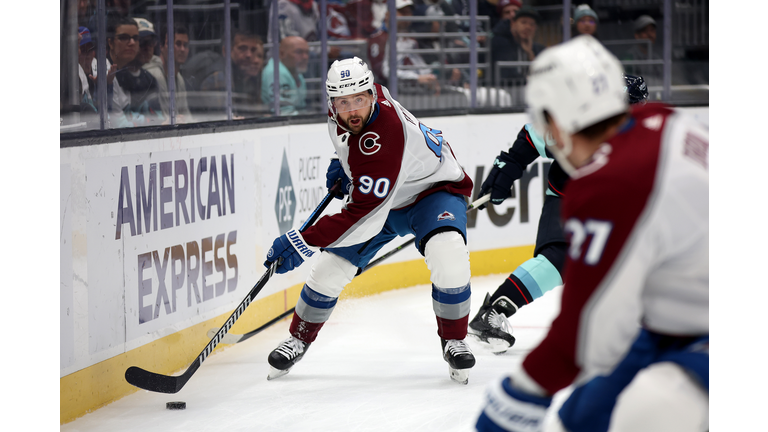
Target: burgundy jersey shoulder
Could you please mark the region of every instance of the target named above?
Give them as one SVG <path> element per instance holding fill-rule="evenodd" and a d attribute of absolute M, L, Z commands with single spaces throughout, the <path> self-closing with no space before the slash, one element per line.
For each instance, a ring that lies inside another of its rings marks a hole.
<path fill-rule="evenodd" d="M 662 141 L 663 132 L 668 119 L 674 112 L 669 106 L 658 103 L 651 103 L 646 105 L 633 107 L 629 121 L 618 134 L 613 137 L 599 150 L 591 163 L 580 169 L 575 178 L 570 181 L 568 192 L 579 194 L 571 199 L 563 202 L 563 214 L 570 213 L 578 207 L 600 205 L 609 205 L 619 209 L 631 205 L 639 205 L 638 197 L 649 195 L 655 178 Z M 604 197 L 611 197 L 608 201 Z"/>
<path fill-rule="evenodd" d="M 376 90 L 378 110 L 376 119 L 365 128 L 369 130 L 373 129 L 389 131 L 391 128 L 398 127 L 401 131 L 404 127 L 403 122 L 398 114 L 397 110 L 394 105 L 394 100 L 389 100 L 385 94 L 386 88 L 379 84 L 374 84 Z M 406 112 L 402 112 L 404 120 L 414 125 L 418 126 L 418 121 L 410 116 Z"/>

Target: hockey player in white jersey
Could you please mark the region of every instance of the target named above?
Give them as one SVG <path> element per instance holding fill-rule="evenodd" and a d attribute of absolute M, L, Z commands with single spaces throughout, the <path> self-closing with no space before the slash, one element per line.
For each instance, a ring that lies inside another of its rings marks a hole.
<path fill-rule="evenodd" d="M 470 307 L 470 279 L 469 254 L 466 244 L 466 198 L 471 194 L 472 182 L 460 166 L 441 132 L 423 124 L 391 97 L 386 88 L 374 83 L 373 74 L 362 60 L 356 57 L 334 62 L 329 71 L 327 81 L 329 133 L 338 157 L 330 164 L 327 175 L 328 186 L 342 178 L 344 194 L 349 196 L 340 213 L 322 218 L 302 232 L 292 230 L 275 240 L 265 262 L 266 266 L 279 259 L 278 274 L 290 271 L 314 254 L 320 254 L 301 292 L 290 328 L 290 336 L 269 355 L 270 379 L 284 375 L 302 358 L 324 324 L 328 320 L 342 290 L 385 244 L 398 236 L 415 235 L 416 245 L 431 273 L 433 306 L 444 359 L 448 362 L 451 379 L 467 384 L 469 370 L 476 362 L 465 341 Z"/>
<path fill-rule="evenodd" d="M 709 373 L 708 272 L 708 130 L 690 118 L 660 103 L 628 108 L 620 63 L 594 37 L 582 36 L 543 51 L 532 64 L 525 97 L 539 135 L 555 138 L 546 143 L 570 178 L 562 204 L 562 217 L 568 244 L 561 309 L 545 339 L 525 357 L 519 369 L 490 386 L 476 428 L 481 431 L 633 431 L 678 432 L 708 430 L 708 377 Z M 554 394 L 565 388 L 571 391 L 564 403 L 544 421 Z"/>

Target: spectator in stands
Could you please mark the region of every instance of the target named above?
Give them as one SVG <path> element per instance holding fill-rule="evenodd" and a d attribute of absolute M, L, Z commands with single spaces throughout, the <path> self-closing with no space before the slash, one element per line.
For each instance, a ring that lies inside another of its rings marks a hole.
<path fill-rule="evenodd" d="M 257 35 L 246 30 L 238 29 L 232 31 L 231 42 L 232 86 L 232 100 L 233 118 L 240 119 L 250 116 L 266 113 L 267 109 L 261 101 L 261 74 L 264 63 L 264 45 L 262 39 Z M 195 99 L 194 105 L 198 111 L 212 113 L 219 115 L 226 114 L 226 84 L 224 59 L 225 47 L 222 43 L 221 56 L 208 50 L 198 54 L 183 67 L 184 76 L 191 89 L 203 92 L 201 97 Z"/>
<path fill-rule="evenodd" d="M 532 61 L 545 47 L 533 41 L 540 17 L 537 11 L 527 7 L 523 7 L 517 10 L 513 19 L 500 21 L 493 31 L 494 35 L 491 44 L 491 55 L 494 63 L 501 61 Z M 505 67 L 500 70 L 500 78 L 504 80 L 512 79 L 519 80 L 523 79 L 527 72 L 527 67 Z"/>
<path fill-rule="evenodd" d="M 77 5 L 78 3 L 77 13 L 78 11 L 78 22 L 79 26 L 87 26 L 89 22 L 90 18 L 95 12 L 95 4 L 93 0 L 78 0 Z"/>
<path fill-rule="evenodd" d="M 95 82 L 92 72 L 92 65 L 95 54 L 95 46 L 91 38 L 89 29 L 85 27 L 79 27 L 78 32 L 79 43 L 78 56 L 78 69 L 80 81 L 80 109 L 81 115 L 94 114 L 98 112 L 93 96 L 95 89 Z M 95 120 L 95 118 L 90 119 L 85 119 L 86 121 Z"/>
<path fill-rule="evenodd" d="M 107 8 L 112 10 L 119 16 L 126 17 L 130 15 L 132 3 L 131 0 L 107 0 L 106 2 Z"/>
<path fill-rule="evenodd" d="M 287 36 L 280 42 L 279 51 L 279 80 L 280 110 L 279 115 L 297 115 L 306 109 L 306 103 L 307 89 L 304 74 L 307 70 L 309 59 L 309 47 L 307 41 L 298 36 Z M 269 108 L 273 107 L 273 100 L 274 67 L 273 61 L 271 57 L 262 71 L 262 85 L 261 94 L 262 100 Z"/>
<path fill-rule="evenodd" d="M 652 47 L 655 43 L 657 34 L 656 33 L 656 21 L 648 15 L 643 15 L 634 20 L 634 38 L 637 40 L 649 40 Z M 638 60 L 644 60 L 661 57 L 657 55 L 652 55 L 648 48 L 647 44 L 643 43 L 644 44 L 635 44 L 629 52 L 629 59 Z"/>
<path fill-rule="evenodd" d="M 493 29 L 502 20 L 501 13 L 499 6 L 504 0 L 477 0 L 477 12 L 478 16 L 486 16 L 490 18 L 490 28 Z M 459 15 L 465 16 L 469 16 L 469 0 L 451 0 L 454 8 Z"/>
<path fill-rule="evenodd" d="M 452 6 L 445 0 L 414 0 L 413 16 L 439 17 L 451 16 L 455 14 Z M 456 21 L 443 21 L 434 20 L 415 23 L 412 23 L 411 27 L 412 31 L 431 33 L 439 33 L 442 26 L 445 32 L 454 33 L 460 30 Z M 456 43 L 459 39 L 455 38 L 425 37 L 421 37 L 417 39 L 420 49 L 441 49 L 441 39 L 445 44 L 444 48 L 454 48 Z M 440 55 L 436 53 L 434 54 L 421 54 L 426 62 L 431 63 L 440 61 Z M 466 42 L 461 44 L 466 47 Z"/>
<path fill-rule="evenodd" d="M 371 5 L 372 15 L 372 22 L 371 24 L 375 31 L 381 30 L 381 29 L 388 24 L 384 22 L 387 15 L 387 7 L 386 0 L 373 0 Z"/>
<path fill-rule="evenodd" d="M 364 40 L 377 31 L 373 24 L 373 2 L 369 0 L 349 0 L 345 2 L 327 3 L 327 20 L 326 25 L 328 41 L 341 41 Z M 357 47 L 353 45 L 342 46 L 328 45 L 328 65 L 325 66 L 326 71 L 332 62 L 338 59 L 349 58 L 361 55 Z M 310 58 L 319 64 L 320 49 L 310 49 Z"/>
<path fill-rule="evenodd" d="M 650 15 L 642 15 L 633 22 L 635 44 L 634 44 L 625 52 L 618 57 L 622 60 L 658 60 L 662 58 L 660 50 L 653 49 L 656 41 L 656 22 Z M 629 74 L 643 76 L 648 86 L 655 86 L 661 84 L 663 77 L 663 66 L 659 65 L 627 65 L 624 70 Z"/>
<path fill-rule="evenodd" d="M 417 53 L 406 53 L 405 51 L 419 48 L 416 39 L 397 36 L 397 76 L 400 85 L 398 91 L 403 92 L 429 93 L 440 94 L 440 88 L 437 78 L 421 55 Z M 413 16 L 413 0 L 396 0 L 397 16 Z M 381 74 L 385 77 L 389 77 L 389 46 L 386 42 L 381 64 Z M 409 21 L 398 21 L 397 34 L 409 32 L 411 22 Z M 419 68 L 403 68 L 403 66 L 416 66 Z M 385 24 L 390 19 L 386 17 Z"/>
<path fill-rule="evenodd" d="M 432 49 L 438 52 L 431 54 L 421 54 L 427 64 L 439 64 L 444 61 L 446 65 L 455 64 L 468 64 L 470 60 L 469 52 L 462 53 L 448 52 L 442 57 L 440 53 L 444 49 L 467 49 L 470 41 L 468 37 L 457 37 L 446 36 L 430 38 L 419 38 L 418 42 L 421 49 Z M 453 8 L 447 0 L 418 0 L 424 2 L 425 9 L 424 16 L 429 17 L 443 17 L 456 15 Z M 447 80 L 452 86 L 460 86 L 469 85 L 469 69 L 445 68 L 440 71 L 442 79 Z M 433 20 L 425 30 L 431 33 L 454 33 L 462 31 L 459 20 L 443 21 Z"/>
<path fill-rule="evenodd" d="M 115 114 L 115 121 L 112 126 L 120 127 L 159 124 L 163 121 L 163 117 L 158 98 L 158 88 L 156 80 L 149 73 L 142 69 L 136 59 L 138 53 L 139 41 L 138 25 L 134 19 L 126 17 L 117 17 L 109 25 L 107 31 L 107 41 L 110 52 L 110 59 L 116 67 L 113 105 L 109 111 Z M 122 90 L 123 96 L 118 95 L 118 88 Z"/>
<path fill-rule="evenodd" d="M 320 19 L 319 6 L 315 0 L 278 0 L 279 41 L 288 36 L 298 36 L 302 38 L 306 41 L 315 41 L 319 40 L 318 24 Z M 268 42 L 272 42 L 272 20 L 270 19 L 269 30 L 267 38 Z M 271 5 L 269 9 L 270 18 L 272 15 Z"/>
<path fill-rule="evenodd" d="M 187 93 L 186 84 L 181 72 L 181 67 L 187 60 L 189 52 L 189 37 L 187 27 L 178 23 L 174 27 L 174 59 L 175 81 L 175 98 L 176 124 L 193 122 L 191 116 L 187 101 Z M 170 98 L 167 78 L 168 73 L 167 69 L 169 52 L 167 27 L 163 26 L 160 36 L 160 56 L 153 56 L 149 62 L 143 65 L 144 69 L 154 77 L 158 84 L 160 105 L 167 123 L 170 119 Z"/>
<path fill-rule="evenodd" d="M 512 20 L 515 16 L 516 12 L 522 7 L 522 3 L 518 0 L 499 0 L 497 5 L 497 9 L 502 20 Z"/>
<path fill-rule="evenodd" d="M 142 18 L 133 18 L 137 23 L 139 30 L 139 50 L 136 59 L 137 61 L 142 67 L 154 59 L 152 57 L 157 57 L 157 61 L 161 61 L 156 55 L 157 39 L 157 35 L 154 29 L 154 25 L 146 19 Z"/>
<path fill-rule="evenodd" d="M 573 18 L 573 21 L 575 29 L 574 36 L 586 34 L 596 37 L 597 27 L 599 20 L 596 12 L 586 4 L 580 4 L 575 10 Z"/>
<path fill-rule="evenodd" d="M 342 3 L 328 3 L 328 12 L 327 10 L 328 23 L 327 27 L 329 37 L 334 37 L 340 39 L 365 39 L 374 33 L 379 27 L 374 27 L 375 11 L 380 7 L 374 5 L 384 5 L 384 10 L 381 15 L 381 21 L 386 11 L 386 3 L 375 0 L 349 0 Z M 334 31 L 334 27 L 340 27 L 342 31 Z"/>

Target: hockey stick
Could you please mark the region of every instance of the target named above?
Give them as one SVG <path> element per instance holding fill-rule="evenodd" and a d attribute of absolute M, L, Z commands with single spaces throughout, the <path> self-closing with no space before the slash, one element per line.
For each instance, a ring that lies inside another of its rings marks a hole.
<path fill-rule="evenodd" d="M 125 378 L 128 383 L 145 390 L 164 393 L 178 393 L 220 342 L 244 311 L 267 283 L 277 268 L 279 261 L 275 260 L 244 299 L 238 306 L 202 351 L 182 375 L 178 376 L 172 376 L 154 373 L 135 366 L 129 367 L 125 373 Z M 342 186 L 339 180 L 329 191 L 318 206 L 298 231 L 303 231 L 309 226 L 313 224 L 329 204 Z"/>
<path fill-rule="evenodd" d="M 235 344 L 244 341 L 268 328 L 272 325 L 293 313 L 295 308 L 291 308 L 270 321 L 255 329 L 244 334 L 234 334 L 228 333 L 224 335 L 220 342 L 224 344 Z M 210 329 L 207 334 L 209 338 L 213 338 L 217 333 L 217 329 Z"/>
<path fill-rule="evenodd" d="M 231 344 L 235 344 L 243 341 L 259 333 L 273 324 L 294 312 L 295 308 L 291 308 L 272 320 L 256 329 L 244 334 L 225 334 L 220 343 Z M 361 274 L 390 257 L 415 242 L 415 238 L 413 238 L 393 249 L 367 265 L 361 272 Z M 486 203 L 490 200 L 490 193 L 480 198 L 468 206 L 467 213 Z M 213 337 L 216 333 L 216 329 L 210 329 L 208 333 L 208 337 Z"/>

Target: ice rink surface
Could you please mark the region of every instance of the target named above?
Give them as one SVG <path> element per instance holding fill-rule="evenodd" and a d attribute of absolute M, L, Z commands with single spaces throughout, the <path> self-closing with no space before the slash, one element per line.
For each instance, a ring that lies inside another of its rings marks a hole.
<path fill-rule="evenodd" d="M 449 379 L 447 363 L 443 359 L 432 305 L 430 285 L 421 285 L 358 299 L 341 300 L 303 359 L 285 376 L 272 381 L 265 380 L 269 369 L 266 356 L 288 335 L 289 317 L 238 345 L 231 345 L 207 359 L 181 391 L 175 394 L 162 394 L 141 390 L 60 427 L 62 432 L 185 431 L 473 431 L 487 385 L 511 370 L 545 335 L 559 308 L 561 288 L 554 289 L 510 318 L 517 344 L 504 354 L 495 355 L 468 337 L 477 361 L 466 386 Z M 472 277 L 472 319 L 486 294 L 494 291 L 508 274 Z M 168 401 L 185 401 L 186 411 L 170 411 L 164 407 Z"/>

